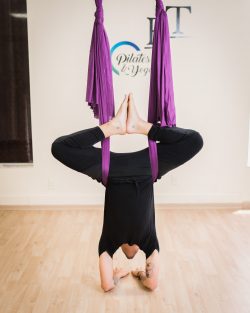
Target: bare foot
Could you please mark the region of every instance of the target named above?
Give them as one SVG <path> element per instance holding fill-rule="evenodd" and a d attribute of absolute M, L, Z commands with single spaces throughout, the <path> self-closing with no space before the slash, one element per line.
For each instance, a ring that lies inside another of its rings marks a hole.
<path fill-rule="evenodd" d="M 117 113 L 109 122 L 110 125 L 115 129 L 115 133 L 121 135 L 125 135 L 126 133 L 126 122 L 127 118 L 128 100 L 128 95 L 125 95 L 125 97 L 117 112 Z"/>
<path fill-rule="evenodd" d="M 131 93 L 129 93 L 128 100 L 128 114 L 126 126 L 127 128 L 127 133 L 130 134 L 142 134 L 147 135 L 149 131 L 152 126 L 152 123 L 147 122 L 142 119 L 139 115 L 137 111 L 136 107 L 134 103 L 133 94 Z"/>
<path fill-rule="evenodd" d="M 128 102 L 128 114 L 126 128 L 127 126 L 127 132 L 128 134 L 139 133 L 141 129 L 141 126 L 142 120 L 139 115 L 135 106 L 134 101 L 133 94 L 131 93 L 129 93 Z"/>

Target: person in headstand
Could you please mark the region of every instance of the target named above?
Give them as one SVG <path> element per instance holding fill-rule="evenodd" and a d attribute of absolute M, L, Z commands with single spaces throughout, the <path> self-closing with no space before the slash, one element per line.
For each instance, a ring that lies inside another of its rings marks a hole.
<path fill-rule="evenodd" d="M 113 268 L 113 255 L 120 246 L 128 260 L 133 258 L 139 250 L 144 251 L 146 260 L 144 268 L 137 268 L 131 272 L 134 277 L 138 278 L 145 287 L 151 291 L 157 288 L 159 280 L 159 253 L 160 249 L 155 226 L 155 217 L 154 194 L 149 153 L 149 147 L 137 151 L 125 153 L 110 152 L 110 163 L 108 179 L 105 191 L 104 216 L 101 235 L 98 246 L 100 278 L 103 291 L 109 291 L 113 289 L 121 278 L 127 276 L 130 272 L 122 268 Z M 157 123 L 151 123 L 142 119 L 139 115 L 134 102 L 132 93 L 126 95 L 116 115 L 109 122 L 56 138 L 52 143 L 51 148 L 52 155 L 63 164 L 72 169 L 87 175 L 98 182 L 103 184 L 101 179 L 102 175 L 102 149 L 92 145 L 110 136 L 130 134 L 142 134 L 157 142 L 158 168 L 158 180 L 167 173 L 183 164 L 195 156 L 203 146 L 203 138 L 197 130 L 175 127 L 161 126 Z"/>

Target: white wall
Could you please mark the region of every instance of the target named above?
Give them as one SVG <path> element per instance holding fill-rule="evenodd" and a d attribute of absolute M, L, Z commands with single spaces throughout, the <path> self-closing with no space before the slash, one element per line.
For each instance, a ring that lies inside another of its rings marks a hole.
<path fill-rule="evenodd" d="M 203 135 L 204 147 L 193 159 L 166 175 L 154 185 L 155 191 L 155 202 L 238 202 L 250 200 L 250 168 L 247 167 L 249 107 L 249 14 L 250 6 L 248 0 L 230 1 L 199 1 L 195 0 L 185 1 L 169 1 L 167 5 L 191 5 L 193 13 L 181 12 L 181 28 L 188 37 L 171 40 L 177 122 L 177 126 L 196 129 Z M 6 204 L 54 204 L 103 203 L 105 187 L 88 177 L 66 167 L 53 158 L 50 152 L 51 143 L 55 137 L 99 124 L 85 101 L 88 55 L 95 11 L 94 0 L 28 0 L 28 25 L 33 149 L 34 165 L 4 167 L 0 167 L 0 202 Z M 148 40 L 148 22 L 146 17 L 154 17 L 155 1 L 136 0 L 138 1 L 104 0 L 105 24 L 109 37 L 111 47 L 119 41 L 128 40 L 137 44 L 143 49 Z M 116 110 L 126 92 L 133 91 L 138 109 L 143 118 L 147 118 L 149 76 L 126 77 L 113 74 L 115 92 Z M 139 135 L 113 136 L 111 142 L 111 150 L 116 152 L 135 151 L 147 146 L 147 137 Z M 169 11 L 170 30 L 175 31 L 175 13 Z"/>

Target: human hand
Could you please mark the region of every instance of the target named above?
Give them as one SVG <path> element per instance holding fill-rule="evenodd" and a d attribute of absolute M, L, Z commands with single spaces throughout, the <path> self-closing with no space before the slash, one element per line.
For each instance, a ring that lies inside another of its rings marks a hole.
<path fill-rule="evenodd" d="M 124 277 L 128 275 L 129 275 L 129 271 L 122 268 L 118 268 L 116 267 L 113 271 L 113 275 L 118 278 L 119 278 L 119 279 Z"/>
<path fill-rule="evenodd" d="M 136 268 L 136 270 L 131 271 L 131 274 L 135 277 L 139 279 L 142 279 L 145 275 L 145 271 L 141 268 Z"/>

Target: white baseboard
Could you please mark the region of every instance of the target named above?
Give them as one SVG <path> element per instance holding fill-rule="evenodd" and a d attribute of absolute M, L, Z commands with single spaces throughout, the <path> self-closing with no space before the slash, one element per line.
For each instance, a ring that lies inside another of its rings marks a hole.
<path fill-rule="evenodd" d="M 83 208 L 91 206 L 98 208 L 103 208 L 104 202 L 104 194 L 98 194 L 94 196 L 76 194 L 78 195 L 52 195 L 22 196 L 16 195 L 0 197 L 0 209 L 4 209 L 13 207 L 17 208 L 32 207 L 36 208 L 40 207 L 44 209 L 56 208 L 67 209 L 67 206 L 78 208 Z M 193 207 L 206 208 L 219 208 L 250 209 L 250 202 L 246 201 L 241 201 L 239 195 L 233 194 L 204 195 L 176 194 L 155 194 L 154 196 L 156 209 L 163 206 L 167 208 L 189 208 Z"/>

